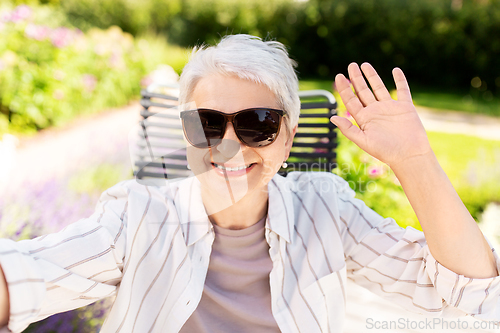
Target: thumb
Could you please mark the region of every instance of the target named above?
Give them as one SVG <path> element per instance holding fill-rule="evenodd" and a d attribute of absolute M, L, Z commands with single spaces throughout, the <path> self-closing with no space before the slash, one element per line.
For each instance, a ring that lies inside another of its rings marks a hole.
<path fill-rule="evenodd" d="M 357 144 L 357 143 L 361 141 L 363 133 L 363 131 L 346 118 L 339 116 L 333 116 L 329 119 L 333 124 L 337 126 L 342 133 L 344 135 L 350 140 Z"/>

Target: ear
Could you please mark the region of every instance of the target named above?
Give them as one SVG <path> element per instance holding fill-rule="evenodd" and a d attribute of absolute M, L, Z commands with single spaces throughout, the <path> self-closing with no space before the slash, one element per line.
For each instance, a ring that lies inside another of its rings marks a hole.
<path fill-rule="evenodd" d="M 287 140 L 285 144 L 285 160 L 287 160 L 290 154 L 290 152 L 293 142 L 294 137 L 297 131 L 298 126 L 297 124 L 289 134 Z"/>

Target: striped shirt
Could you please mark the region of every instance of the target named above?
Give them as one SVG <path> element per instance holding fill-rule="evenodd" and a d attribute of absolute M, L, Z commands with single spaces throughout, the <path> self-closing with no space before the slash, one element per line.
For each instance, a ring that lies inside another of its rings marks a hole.
<path fill-rule="evenodd" d="M 159 187 L 141 185 L 134 180 L 122 182 L 103 193 L 93 215 L 70 225 L 60 232 L 25 241 L 0 240 L 0 263 L 5 273 L 10 295 L 10 318 L 8 329 L 19 333 L 32 322 L 60 312 L 80 307 L 109 296 L 117 297 L 100 332 L 178 332 L 196 308 L 202 296 L 214 235 L 214 231 L 203 206 L 199 181 L 193 177 Z M 274 176 L 269 184 L 269 207 L 265 225 L 265 235 L 273 265 L 269 278 L 273 316 L 282 332 L 341 332 L 345 313 L 345 283 L 348 278 L 408 310 L 433 316 L 469 314 L 481 319 L 498 319 L 498 303 L 500 291 L 500 278 L 475 279 L 456 274 L 439 264 L 431 255 L 422 232 L 411 228 L 401 229 L 391 218 L 383 218 L 354 197 L 354 193 L 345 181 L 333 174 L 292 172 L 286 177 Z M 498 256 L 493 252 L 498 264 Z"/>

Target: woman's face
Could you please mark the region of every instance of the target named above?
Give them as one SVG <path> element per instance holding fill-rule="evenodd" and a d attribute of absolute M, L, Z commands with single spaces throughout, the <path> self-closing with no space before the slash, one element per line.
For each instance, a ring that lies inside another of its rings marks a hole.
<path fill-rule="evenodd" d="M 282 120 L 280 133 L 273 143 L 265 147 L 251 148 L 241 143 L 235 133 L 231 123 L 227 124 L 226 131 L 221 143 L 215 147 L 204 149 L 188 147 L 188 161 L 192 170 L 202 184 L 202 191 L 220 199 L 229 204 L 233 204 L 248 195 L 267 196 L 267 184 L 277 172 L 284 161 L 288 158 L 293 138 L 293 134 L 289 136 Z M 229 114 L 248 108 L 261 107 L 279 109 L 274 95 L 266 86 L 232 76 L 225 76 L 217 74 L 201 79 L 195 87 L 192 97 L 196 107 L 216 110 Z"/>

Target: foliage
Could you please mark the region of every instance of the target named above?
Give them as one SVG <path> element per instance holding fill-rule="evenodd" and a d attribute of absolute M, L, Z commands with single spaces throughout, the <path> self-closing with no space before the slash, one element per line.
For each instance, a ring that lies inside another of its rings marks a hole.
<path fill-rule="evenodd" d="M 500 162 L 500 142 L 486 140 L 475 137 L 463 135 L 429 132 L 428 136 L 432 147 L 439 161 L 462 200 L 474 219 L 479 220 L 481 214 L 487 205 L 492 202 L 500 202 L 500 194 L 497 189 L 500 181 L 500 170 L 498 166 Z M 339 136 L 340 146 L 338 150 L 338 159 L 339 167 L 335 172 L 349 182 L 350 186 L 357 192 L 357 197 L 364 201 L 367 205 L 385 217 L 392 217 L 402 226 L 412 226 L 420 229 L 418 220 L 397 179 L 389 168 L 364 152 L 341 134 Z"/>
<path fill-rule="evenodd" d="M 401 66 L 412 80 L 426 86 L 460 88 L 463 96 L 479 103 L 497 98 L 500 84 L 498 56 L 500 49 L 500 41 L 490 37 L 500 34 L 500 0 L 481 1 L 469 0 L 314 0 L 304 1 L 282 0 L 201 0 L 145 0 L 140 2 L 131 0 L 62 0 L 60 6 L 77 26 L 84 30 L 91 26 L 106 27 L 116 25 L 133 34 L 139 34 L 149 31 L 165 34 L 170 40 L 183 46 L 191 46 L 204 42 L 211 43 L 227 33 L 248 33 L 263 37 L 270 35 L 290 46 L 291 55 L 299 62 L 299 71 L 302 77 L 322 76 L 332 78 L 334 74 L 344 70 L 351 61 L 370 61 L 387 78 L 393 66 Z"/>
<path fill-rule="evenodd" d="M 61 12 L 45 7 L 30 7 L 23 5 L 4 12 L 0 24 L 0 133 L 11 132 L 32 133 L 40 129 L 63 123 L 78 114 L 100 111 L 104 108 L 123 105 L 138 95 L 142 78 L 159 64 L 172 59 L 171 53 L 175 55 L 177 69 L 183 68 L 185 58 L 182 49 L 169 47 L 164 40 L 150 36 L 146 38 L 134 38 L 117 27 L 111 27 L 106 30 L 90 29 L 84 34 L 79 30 L 58 25 L 67 23 Z"/>
<path fill-rule="evenodd" d="M 13 194 L 8 196 L 6 195 L 0 198 L 0 213 L 1 237 L 15 240 L 30 239 L 41 235 L 58 231 L 67 225 L 81 218 L 92 214 L 98 198 L 96 195 L 80 194 L 68 190 L 62 182 L 50 179 L 38 184 L 26 184 Z M 76 310 L 55 315 L 36 323 L 31 324 L 25 332 L 96 332 L 100 328 L 109 304 L 109 300 L 104 300 L 87 307 Z M 88 321 L 84 322 L 79 318 L 88 318 L 90 314 L 94 318 L 93 322 Z"/>
<path fill-rule="evenodd" d="M 437 109 L 461 111 L 486 114 L 493 116 L 500 116 L 500 100 L 499 96 L 490 96 L 490 92 L 479 89 L 472 88 L 468 90 L 450 89 L 437 89 L 430 87 L 426 87 L 415 85 L 411 85 L 413 101 L 417 105 Z"/>
<path fill-rule="evenodd" d="M 488 100 L 481 98 L 480 91 L 470 91 L 455 89 L 439 89 L 415 84 L 411 81 L 409 82 L 413 101 L 415 105 L 431 108 L 437 111 L 440 109 L 447 110 L 463 111 L 473 113 L 481 113 L 493 116 L 500 116 L 500 98 L 496 97 Z M 331 90 L 333 85 L 332 80 L 320 79 L 301 79 L 299 83 L 300 90 L 307 90 L 318 89 Z M 340 106 L 342 102 L 337 92 L 335 90 L 334 93 Z M 389 86 L 393 85 L 392 79 L 388 79 L 384 82 Z M 396 98 L 396 93 L 393 89 L 390 94 Z M 343 73 L 347 74 L 345 68 Z"/>
<path fill-rule="evenodd" d="M 87 168 L 75 176 L 71 178 L 68 184 L 68 189 L 77 193 L 88 194 L 98 194 L 115 185 L 124 178 L 128 170 L 125 166 L 105 163 L 96 166 Z"/>
<path fill-rule="evenodd" d="M 365 202 L 366 205 L 371 208 L 384 217 L 390 217 L 396 220 L 398 224 L 405 227 L 410 226 L 421 229 L 417 218 L 403 190 L 394 174 L 387 165 L 382 163 L 363 151 L 352 142 L 346 138 L 341 134 L 339 134 L 339 146 L 337 154 L 338 158 L 338 168 L 333 171 L 346 180 L 352 189 L 356 191 L 358 198 Z"/>
<path fill-rule="evenodd" d="M 104 29 L 112 25 L 120 26 L 123 30 L 136 35 L 152 32 L 158 32 L 165 31 L 171 24 L 172 18 L 176 17 L 181 12 L 183 0 L 148 0 L 144 1 L 124 0 L 86 0 L 82 1 L 66 0 L 60 2 L 60 7 L 74 24 L 83 30 L 86 30 L 91 27 L 98 27 Z"/>

